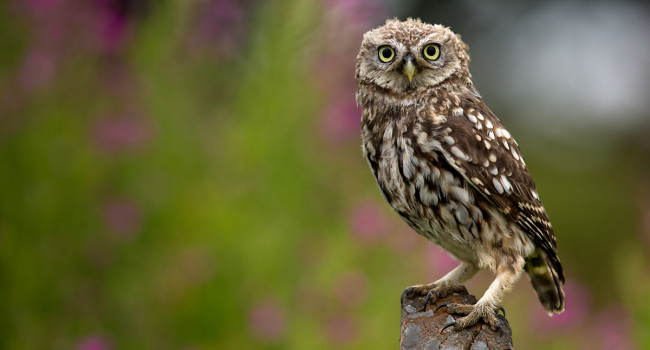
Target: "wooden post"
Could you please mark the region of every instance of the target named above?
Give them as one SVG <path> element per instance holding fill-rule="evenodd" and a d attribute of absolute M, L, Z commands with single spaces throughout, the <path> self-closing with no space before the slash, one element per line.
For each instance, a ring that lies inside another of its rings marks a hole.
<path fill-rule="evenodd" d="M 434 303 L 428 303 L 426 310 L 421 311 L 426 296 L 416 296 L 409 299 L 403 293 L 401 301 L 401 323 L 400 350 L 468 349 L 473 350 L 513 349 L 512 334 L 508 321 L 502 315 L 498 316 L 502 323 L 501 329 L 493 332 L 490 327 L 482 321 L 471 327 L 458 332 L 448 327 L 441 333 L 442 328 L 456 318 L 461 317 L 448 314 L 445 307 L 440 308 L 434 315 L 434 311 L 438 305 L 445 303 L 473 304 L 477 301 L 474 295 L 452 295 L 438 300 Z"/>

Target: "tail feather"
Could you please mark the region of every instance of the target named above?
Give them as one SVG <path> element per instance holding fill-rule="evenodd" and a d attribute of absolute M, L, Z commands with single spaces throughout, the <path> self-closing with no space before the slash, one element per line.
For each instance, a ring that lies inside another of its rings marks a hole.
<path fill-rule="evenodd" d="M 549 315 L 563 312 L 565 308 L 565 296 L 562 287 L 564 280 L 563 275 L 561 276 L 545 253 L 538 248 L 533 254 L 526 258 L 526 262 L 524 268 L 542 305 Z"/>

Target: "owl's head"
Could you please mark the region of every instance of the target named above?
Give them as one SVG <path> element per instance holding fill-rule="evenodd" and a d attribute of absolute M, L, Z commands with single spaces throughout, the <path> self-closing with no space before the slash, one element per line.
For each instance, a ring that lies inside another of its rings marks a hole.
<path fill-rule="evenodd" d="M 403 22 L 396 19 L 389 20 L 382 26 L 365 33 L 359 53 L 356 59 L 356 77 L 358 85 L 374 85 L 398 94 L 411 92 L 438 85 L 442 82 L 449 79 L 459 79 L 461 83 L 471 85 L 471 78 L 468 68 L 469 62 L 468 47 L 461 39 L 448 28 L 440 25 L 433 25 L 409 18 Z"/>

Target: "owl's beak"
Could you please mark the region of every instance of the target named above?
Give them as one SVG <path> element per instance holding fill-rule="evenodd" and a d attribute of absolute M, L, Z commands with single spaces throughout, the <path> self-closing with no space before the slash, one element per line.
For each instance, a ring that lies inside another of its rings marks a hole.
<path fill-rule="evenodd" d="M 408 54 L 404 59 L 404 63 L 402 69 L 402 73 L 408 77 L 409 81 L 410 82 L 411 82 L 416 72 L 416 67 L 414 63 L 414 57 L 410 54 Z"/>

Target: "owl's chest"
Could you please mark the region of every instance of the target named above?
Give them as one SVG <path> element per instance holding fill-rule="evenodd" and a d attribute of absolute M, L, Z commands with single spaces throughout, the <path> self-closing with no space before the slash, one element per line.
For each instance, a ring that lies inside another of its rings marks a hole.
<path fill-rule="evenodd" d="M 410 192 L 410 183 L 414 178 L 416 170 L 422 168 L 421 160 L 416 157 L 411 138 L 408 134 L 413 124 L 398 120 L 386 122 L 382 124 L 371 124 L 363 126 L 363 151 L 383 195 L 393 208 L 399 212 L 410 212 L 413 207 Z"/>
<path fill-rule="evenodd" d="M 391 206 L 397 212 L 414 227 L 422 226 L 421 220 L 437 217 L 442 205 L 447 197 L 444 191 L 452 191 L 455 186 L 459 186 L 458 181 L 438 160 L 437 150 L 433 149 L 424 150 L 418 140 L 420 127 L 416 121 L 405 120 L 390 120 L 382 124 L 364 123 L 362 130 L 363 140 L 363 151 L 383 196 Z"/>
<path fill-rule="evenodd" d="M 428 132 L 426 140 L 422 139 L 421 127 L 415 122 L 390 121 L 379 126 L 368 123 L 362 123 L 363 151 L 383 195 L 394 210 L 413 228 L 418 232 L 459 256 L 468 254 L 469 245 L 457 234 L 463 231 L 469 235 L 478 234 L 478 227 L 472 218 L 471 211 L 476 209 L 474 195 L 461 176 L 456 176 L 444 159 L 443 150 L 435 147 L 437 141 L 434 134 Z"/>

